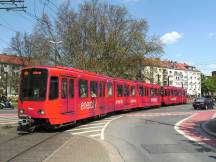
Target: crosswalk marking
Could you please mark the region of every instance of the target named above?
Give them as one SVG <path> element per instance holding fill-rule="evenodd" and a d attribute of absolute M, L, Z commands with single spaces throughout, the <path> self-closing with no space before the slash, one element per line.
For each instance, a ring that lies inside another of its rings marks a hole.
<path fill-rule="evenodd" d="M 93 134 L 91 135 L 89 136 L 91 137 L 100 137 L 100 134 Z"/>
<path fill-rule="evenodd" d="M 83 127 L 70 130 L 68 130 L 68 132 L 80 130 L 83 130 L 88 129 L 86 130 L 90 129 L 101 128 L 104 126 L 99 126 L 95 127 Z"/>
<path fill-rule="evenodd" d="M 0 114 L 0 125 L 15 124 L 18 122 L 18 118 L 17 114 Z"/>
<path fill-rule="evenodd" d="M 72 135 L 82 135 L 88 137 L 99 139 L 101 138 L 101 134 L 105 126 L 114 119 L 120 118 L 118 117 L 120 116 L 115 116 L 113 117 L 114 116 L 103 119 L 95 121 L 94 121 L 91 123 L 84 125 L 79 126 L 66 131 L 67 132 L 71 134 Z"/>
<path fill-rule="evenodd" d="M 76 133 L 71 132 L 72 135 L 80 134 L 84 134 L 94 132 L 100 132 L 101 130 L 102 129 L 97 129 L 95 130 L 86 131 L 78 132 L 74 132 Z"/>

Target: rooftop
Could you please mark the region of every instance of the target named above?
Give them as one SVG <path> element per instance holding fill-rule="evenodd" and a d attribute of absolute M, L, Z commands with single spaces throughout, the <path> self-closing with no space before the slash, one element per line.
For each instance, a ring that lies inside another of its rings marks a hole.
<path fill-rule="evenodd" d="M 3 53 L 4 54 L 0 54 L 0 63 L 11 64 L 18 65 L 22 65 L 20 66 L 26 65 L 26 59 L 15 55 L 11 55 Z"/>

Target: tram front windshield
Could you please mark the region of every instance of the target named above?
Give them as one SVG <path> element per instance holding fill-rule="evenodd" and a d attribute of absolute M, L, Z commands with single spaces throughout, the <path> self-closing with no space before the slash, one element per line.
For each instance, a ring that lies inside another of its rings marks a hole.
<path fill-rule="evenodd" d="M 26 69 L 22 70 L 21 77 L 20 94 L 20 100 L 23 101 L 40 101 L 45 100 L 46 96 L 47 79 L 48 75 L 48 70 L 44 69 L 34 68 L 30 69 Z"/>

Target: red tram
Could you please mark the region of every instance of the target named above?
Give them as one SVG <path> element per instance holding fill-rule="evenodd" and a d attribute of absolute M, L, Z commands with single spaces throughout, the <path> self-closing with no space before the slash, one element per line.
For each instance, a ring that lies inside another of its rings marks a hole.
<path fill-rule="evenodd" d="M 33 130 L 37 125 L 54 126 L 59 126 L 75 122 L 79 120 L 102 115 L 107 114 L 111 112 L 136 108 L 142 108 L 159 106 L 164 105 L 181 104 L 186 103 L 185 89 L 170 86 L 166 87 L 161 87 L 156 84 L 149 84 L 133 81 L 113 78 L 82 70 L 57 66 L 56 67 L 40 66 L 28 67 L 21 70 L 20 92 L 18 102 L 18 115 L 20 119 L 18 125 L 18 130 Z"/>

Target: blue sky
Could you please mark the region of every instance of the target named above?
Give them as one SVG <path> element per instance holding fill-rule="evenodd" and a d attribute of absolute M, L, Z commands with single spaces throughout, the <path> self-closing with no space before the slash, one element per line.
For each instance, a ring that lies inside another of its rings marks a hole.
<path fill-rule="evenodd" d="M 212 70 L 216 70 L 216 1 L 214 0 L 142 0 L 100 0 L 102 1 L 106 1 L 110 3 L 124 6 L 128 8 L 129 14 L 135 18 L 148 20 L 149 26 L 149 35 L 157 34 L 165 44 L 165 52 L 162 59 L 168 59 L 187 63 L 195 66 L 205 74 L 210 74 Z M 24 12 L 0 11 L 0 50 L 2 53 L 8 45 L 11 37 L 15 34 L 15 31 L 26 32 L 31 32 L 33 25 L 37 22 L 31 17 Z M 47 2 L 47 0 L 26 0 L 26 4 L 28 8 L 27 11 L 38 16 L 40 16 L 43 10 L 43 2 Z M 52 2 L 47 4 L 44 10 L 46 12 L 54 19 L 57 10 L 53 4 L 57 6 L 65 0 L 49 0 Z M 78 9 L 78 5 L 84 0 L 71 0 L 71 5 L 74 9 Z"/>

